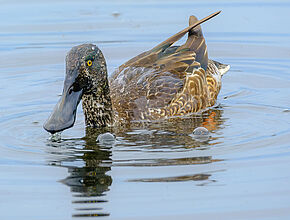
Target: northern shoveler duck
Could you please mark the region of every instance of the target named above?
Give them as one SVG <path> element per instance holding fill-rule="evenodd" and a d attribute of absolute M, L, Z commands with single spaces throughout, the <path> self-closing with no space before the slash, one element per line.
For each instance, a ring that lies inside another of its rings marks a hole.
<path fill-rule="evenodd" d="M 75 121 L 77 107 L 81 99 L 87 127 L 102 127 L 144 120 L 150 121 L 167 118 L 174 116 L 181 116 L 200 111 L 214 105 L 221 86 L 221 76 L 229 70 L 230 66 L 208 59 L 207 48 L 200 25 L 221 12 L 216 12 L 203 19 L 198 21 L 196 17 L 190 15 L 189 26 L 153 48 L 131 59 L 119 67 L 108 80 L 105 58 L 98 47 L 92 44 L 84 44 L 72 48 L 66 58 L 66 74 L 62 96 L 44 126 L 45 130 L 52 133 L 64 130 L 73 126 Z M 186 34 L 188 33 L 187 41 L 182 46 L 171 46 Z"/>

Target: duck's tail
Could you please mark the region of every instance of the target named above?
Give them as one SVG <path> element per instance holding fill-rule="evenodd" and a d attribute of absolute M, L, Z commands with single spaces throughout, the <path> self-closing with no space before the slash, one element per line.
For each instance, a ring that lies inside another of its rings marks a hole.
<path fill-rule="evenodd" d="M 200 63 L 201 67 L 205 70 L 207 69 L 208 63 L 208 53 L 207 48 L 204 37 L 203 36 L 202 30 L 200 25 L 199 25 L 189 30 L 188 34 L 188 38 L 185 44 L 179 48 L 187 48 L 191 51 L 194 51 L 196 55 L 195 60 L 195 61 Z M 189 26 L 191 26 L 196 23 L 198 22 L 198 20 L 195 16 L 191 15 L 189 19 Z"/>
<path fill-rule="evenodd" d="M 213 61 L 215 65 L 218 69 L 221 74 L 222 77 L 226 72 L 228 72 L 230 68 L 230 65 L 226 64 L 223 64 L 219 62 L 213 60 Z"/>

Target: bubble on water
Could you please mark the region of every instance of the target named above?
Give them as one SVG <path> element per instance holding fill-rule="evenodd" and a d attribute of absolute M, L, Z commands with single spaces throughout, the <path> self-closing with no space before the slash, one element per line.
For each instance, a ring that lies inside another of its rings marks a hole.
<path fill-rule="evenodd" d="M 204 136 L 205 135 L 209 135 L 209 131 L 204 127 L 198 127 L 194 129 L 193 134 L 195 135 L 199 135 L 197 136 L 202 135 Z"/>
<path fill-rule="evenodd" d="M 108 132 L 101 134 L 97 137 L 96 141 L 101 144 L 104 145 L 113 145 L 115 143 L 116 139 L 114 135 Z"/>
<path fill-rule="evenodd" d="M 192 137 L 198 141 L 206 141 L 210 138 L 210 134 L 208 130 L 209 129 L 207 129 L 204 127 L 199 127 L 195 128 L 193 132 Z"/>

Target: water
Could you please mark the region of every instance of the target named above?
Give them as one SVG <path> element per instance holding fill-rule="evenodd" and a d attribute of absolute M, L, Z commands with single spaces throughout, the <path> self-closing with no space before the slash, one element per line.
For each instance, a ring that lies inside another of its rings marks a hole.
<path fill-rule="evenodd" d="M 286 1 L 236 1 L 226 2 L 206 1 L 153 1 L 139 2 L 127 0 L 123 1 L 31 1 L 10 1 L 2 0 L 0 10 L 0 174 L 0 217 L 7 220 L 22 219 L 90 219 L 97 216 L 101 219 L 216 219 L 263 219 L 290 219 L 289 167 L 290 163 L 290 107 L 289 103 L 290 85 L 289 9 L 290 3 Z M 100 145 L 95 141 L 98 135 L 109 131 L 85 131 L 83 113 L 79 107 L 75 126 L 63 132 L 61 140 L 52 141 L 42 126 L 57 101 L 62 90 L 65 55 L 72 46 L 86 42 L 94 42 L 104 51 L 110 72 L 129 58 L 153 46 L 186 26 L 188 15 L 194 14 L 201 18 L 221 9 L 222 14 L 202 26 L 208 45 L 210 57 L 224 63 L 230 64 L 232 68 L 223 78 L 223 87 L 218 99 L 218 105 L 203 114 L 181 120 L 152 124 L 142 128 L 110 131 L 117 137 L 113 145 Z M 196 141 L 192 136 L 193 130 L 201 125 L 210 131 L 210 140 L 203 142 Z"/>

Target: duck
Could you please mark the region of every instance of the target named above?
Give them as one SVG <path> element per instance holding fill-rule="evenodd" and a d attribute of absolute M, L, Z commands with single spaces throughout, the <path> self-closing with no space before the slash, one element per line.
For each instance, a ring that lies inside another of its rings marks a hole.
<path fill-rule="evenodd" d="M 98 128 L 122 125 L 139 121 L 156 121 L 174 117 L 184 116 L 200 112 L 215 105 L 217 97 L 221 88 L 221 79 L 231 66 L 209 59 L 207 48 L 201 28 L 202 23 L 218 15 L 220 11 L 199 20 L 193 14 L 189 19 L 189 26 L 175 34 L 151 49 L 140 54 L 121 65 L 108 77 L 106 62 L 102 52 L 95 44 L 84 44 L 73 47 L 66 56 L 66 72 L 62 95 L 43 127 L 47 131 L 53 134 L 72 127 L 75 123 L 77 107 L 81 100 L 84 114 L 86 127 Z M 186 42 L 179 46 L 173 45 L 186 34 L 188 34 Z"/>

